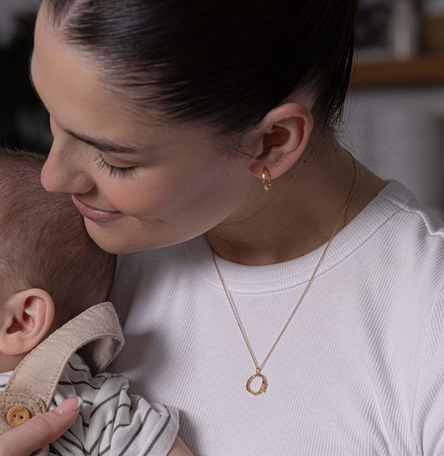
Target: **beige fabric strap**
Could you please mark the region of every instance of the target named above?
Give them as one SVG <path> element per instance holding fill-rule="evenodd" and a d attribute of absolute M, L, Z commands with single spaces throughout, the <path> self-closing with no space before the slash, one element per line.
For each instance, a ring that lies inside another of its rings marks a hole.
<path fill-rule="evenodd" d="M 10 409 L 15 406 L 23 406 L 29 411 L 31 416 L 35 416 L 44 413 L 47 409 L 45 403 L 40 399 L 24 393 L 9 393 L 1 392 L 0 395 L 0 436 L 13 428 L 7 421 L 7 415 Z"/>
<path fill-rule="evenodd" d="M 12 429 L 6 418 L 7 413 L 11 406 L 20 405 L 28 409 L 32 416 L 44 413 L 49 407 L 59 380 L 67 362 L 72 355 L 81 348 L 80 353 L 94 376 L 104 370 L 120 351 L 124 343 L 124 339 L 117 315 L 111 303 L 105 302 L 90 308 L 57 330 L 27 355 L 14 371 L 5 388 L 4 392 L 0 392 L 0 435 Z M 47 448 L 35 454 L 42 455 L 47 454 Z"/>
<path fill-rule="evenodd" d="M 111 303 L 101 303 L 87 310 L 57 330 L 27 355 L 14 371 L 4 391 L 15 393 L 26 393 L 41 398 L 48 408 L 54 394 L 59 379 L 69 358 L 82 347 L 89 343 L 94 342 L 91 346 L 87 347 L 82 353 L 86 363 L 94 375 L 104 370 L 119 352 L 123 345 L 124 339 L 116 313 Z"/>

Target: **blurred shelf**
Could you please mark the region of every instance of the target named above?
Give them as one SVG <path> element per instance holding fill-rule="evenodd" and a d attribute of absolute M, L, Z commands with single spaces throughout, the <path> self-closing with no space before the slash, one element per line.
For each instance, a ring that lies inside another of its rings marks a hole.
<path fill-rule="evenodd" d="M 435 85 L 444 84 L 444 53 L 419 56 L 407 61 L 384 61 L 359 63 L 354 69 L 350 86 L 352 89 L 371 88 L 394 87 L 417 86 Z"/>

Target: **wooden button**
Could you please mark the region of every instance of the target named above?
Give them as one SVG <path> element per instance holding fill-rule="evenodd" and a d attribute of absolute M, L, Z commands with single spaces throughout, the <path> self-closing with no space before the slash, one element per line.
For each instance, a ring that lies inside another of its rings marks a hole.
<path fill-rule="evenodd" d="M 7 416 L 7 420 L 9 424 L 13 427 L 18 427 L 30 419 L 30 414 L 28 410 L 24 407 L 22 406 L 14 406 L 8 411 Z"/>

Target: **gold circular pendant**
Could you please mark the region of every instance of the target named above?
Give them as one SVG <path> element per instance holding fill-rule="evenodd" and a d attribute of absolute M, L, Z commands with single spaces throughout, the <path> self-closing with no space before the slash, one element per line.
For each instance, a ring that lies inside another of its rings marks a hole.
<path fill-rule="evenodd" d="M 249 393 L 255 396 L 265 393 L 267 389 L 268 385 L 268 383 L 266 377 L 258 372 L 249 378 L 246 385 L 246 388 Z M 261 378 L 262 382 L 262 383 L 258 391 L 254 392 L 251 388 L 251 382 L 256 378 Z"/>

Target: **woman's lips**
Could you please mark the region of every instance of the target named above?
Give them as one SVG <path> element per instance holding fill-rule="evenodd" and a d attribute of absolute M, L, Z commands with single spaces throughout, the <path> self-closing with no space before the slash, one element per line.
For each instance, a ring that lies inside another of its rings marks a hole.
<path fill-rule="evenodd" d="M 72 199 L 74 204 L 78 210 L 84 217 L 89 219 L 95 222 L 107 222 L 115 220 L 121 218 L 124 214 L 118 211 L 112 211 L 114 212 L 106 211 L 87 205 L 79 200 L 72 194 Z"/>

